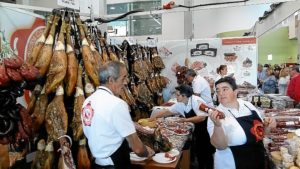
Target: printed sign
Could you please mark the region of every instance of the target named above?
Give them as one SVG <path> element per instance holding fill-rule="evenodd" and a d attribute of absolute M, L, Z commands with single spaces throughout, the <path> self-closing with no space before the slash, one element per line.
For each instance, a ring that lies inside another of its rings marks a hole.
<path fill-rule="evenodd" d="M 79 0 L 57 0 L 57 4 L 60 6 L 66 7 L 79 10 Z"/>

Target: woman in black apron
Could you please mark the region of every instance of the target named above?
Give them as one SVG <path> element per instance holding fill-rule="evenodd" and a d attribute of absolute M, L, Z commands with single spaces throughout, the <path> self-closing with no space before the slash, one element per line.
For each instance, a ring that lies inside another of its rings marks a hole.
<path fill-rule="evenodd" d="M 238 110 L 245 110 L 244 108 L 240 109 L 240 106 L 244 106 L 250 110 L 249 114 L 245 112 L 239 112 L 246 115 L 237 117 L 228 109 L 228 111 L 235 119 L 244 131 L 246 138 L 246 143 L 242 145 L 232 146 L 228 146 L 228 142 L 227 135 L 222 127 L 222 121 L 219 119 L 217 111 L 214 111 L 208 115 L 214 124 L 213 130 L 211 136 L 211 141 L 216 148 L 221 151 L 223 150 L 226 152 L 229 147 L 234 158 L 234 164 L 236 169 L 265 169 L 265 150 L 262 142 L 264 134 L 264 125 L 262 120 L 259 116 L 256 111 L 251 109 L 247 106 L 245 101 L 237 101 L 237 91 L 236 93 L 237 86 L 235 80 L 229 77 L 224 77 L 226 78 L 222 78 L 216 82 L 216 89 L 218 97 L 223 109 L 228 107 L 233 108 Z M 217 160 L 219 168 L 224 167 L 223 162 Z M 269 119 L 264 119 L 269 122 Z M 228 163 L 225 164 L 228 165 Z"/>

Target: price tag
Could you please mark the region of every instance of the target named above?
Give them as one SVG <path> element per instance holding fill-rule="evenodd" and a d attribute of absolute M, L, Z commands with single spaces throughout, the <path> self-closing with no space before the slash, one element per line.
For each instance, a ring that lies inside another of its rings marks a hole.
<path fill-rule="evenodd" d="M 79 10 L 79 0 L 57 0 L 57 5 L 70 8 Z"/>

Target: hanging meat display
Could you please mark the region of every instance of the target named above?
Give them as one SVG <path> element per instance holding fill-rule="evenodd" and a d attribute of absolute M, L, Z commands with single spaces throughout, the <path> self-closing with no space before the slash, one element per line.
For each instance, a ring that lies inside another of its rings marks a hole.
<path fill-rule="evenodd" d="M 86 97 L 90 96 L 95 90 L 95 89 L 94 85 L 90 82 L 89 78 L 86 72 L 84 72 L 83 75 L 85 85 L 84 88 L 85 93 Z"/>
<path fill-rule="evenodd" d="M 80 64 L 78 70 L 77 74 L 78 78 L 77 77 L 76 91 L 74 103 L 74 107 L 73 112 L 74 112 L 71 126 L 73 130 L 73 139 L 76 141 L 78 141 L 83 138 L 83 131 L 81 119 L 81 110 L 83 103 L 85 99 L 83 90 L 82 77 L 82 67 Z"/>
<path fill-rule="evenodd" d="M 150 49 L 152 57 L 152 63 L 154 67 L 155 70 L 159 72 L 163 69 L 165 68 L 165 66 L 163 62 L 161 57 L 159 55 L 157 51 L 157 48 L 155 47 L 154 47 L 150 48 Z"/>
<path fill-rule="evenodd" d="M 94 66 L 96 71 L 98 72 L 103 61 L 102 62 L 102 58 L 100 54 L 95 48 L 94 44 L 90 41 L 89 44 L 90 44 L 90 48 L 92 52 L 95 62 L 95 65 Z"/>
<path fill-rule="evenodd" d="M 130 85 L 122 89 L 121 98 L 125 100 L 130 106 L 135 121 L 140 119 L 149 117 L 149 112 L 155 104 L 154 100 L 165 86 L 162 81 L 163 78 L 160 73 L 164 65 L 155 48 L 149 48 L 138 45 L 130 45 L 125 40 L 122 45 L 113 46 L 107 43 L 106 32 L 102 35 L 100 30 L 94 27 L 87 29 L 80 19 L 79 15 L 73 12 L 66 12 L 62 14 L 56 11 L 48 19 L 46 27 L 43 34 L 37 41 L 35 46 L 32 50 L 30 55 L 23 64 L 23 60 L 14 55 L 0 63 L 0 143 L 5 143 L 26 140 L 30 140 L 34 137 L 39 140 L 37 150 L 37 154 L 31 168 L 43 168 L 49 169 L 55 166 L 58 168 L 75 168 L 71 150 L 71 141 L 68 141 L 64 135 L 71 133 L 73 140 L 79 143 L 76 163 L 79 169 L 87 169 L 91 167 L 89 156 L 86 146 L 86 141 L 83 134 L 80 115 L 82 105 L 86 97 L 90 96 L 100 84 L 98 73 L 100 65 L 106 62 L 120 60 L 126 65 L 130 74 Z M 26 82 L 35 80 L 40 77 L 39 84 L 35 85 L 27 110 L 22 106 L 16 103 L 16 98 L 22 95 L 20 91 L 26 88 Z M 57 165 L 56 150 L 53 145 L 60 144 L 60 159 Z M 74 97 L 74 102 L 70 103 L 69 99 L 73 101 Z M 73 121 L 69 121 L 70 117 Z"/>
<path fill-rule="evenodd" d="M 88 154 L 86 146 L 86 139 L 82 139 L 81 141 L 80 139 L 79 145 L 77 157 L 78 167 L 78 169 L 89 169 L 91 168 L 91 164 Z"/>
<path fill-rule="evenodd" d="M 60 18 L 59 14 L 56 14 L 54 18 L 54 20 L 52 24 L 50 32 L 46 40 L 44 45 L 38 55 L 38 57 L 36 62 L 34 65 L 39 71 L 41 76 L 44 76 L 47 72 L 53 53 L 53 46 L 55 38 L 55 33 L 58 22 L 60 19 Z"/>
<path fill-rule="evenodd" d="M 85 69 L 88 76 L 96 87 L 100 85 L 99 79 L 98 77 L 98 73 L 94 66 L 96 62 L 90 49 L 89 44 L 85 35 L 83 26 L 82 25 L 81 21 L 78 14 L 76 21 L 76 22 L 79 28 L 81 41 L 82 46 L 81 49 L 82 53 L 82 57 Z"/>
<path fill-rule="evenodd" d="M 37 99 L 33 112 L 31 116 L 33 123 L 33 131 L 36 135 L 37 134 L 42 124 L 44 123 L 46 111 L 48 104 L 48 97 L 46 93 L 45 92 L 45 88 L 44 86 L 40 94 Z"/>
<path fill-rule="evenodd" d="M 43 34 L 39 37 L 35 44 L 33 49 L 30 55 L 29 54 L 29 58 L 26 59 L 26 63 L 28 63 L 30 65 L 34 65 L 36 63 L 37 59 L 38 56 L 41 50 L 45 43 L 46 37 L 48 37 L 49 32 L 52 24 L 53 22 L 54 15 L 52 15 L 54 14 L 50 15 L 47 22 L 46 27 Z"/>
<path fill-rule="evenodd" d="M 51 140 L 47 145 L 45 149 L 46 153 L 46 157 L 45 164 L 43 167 L 45 169 L 52 169 L 54 166 L 55 153 L 54 150 L 53 143 Z"/>
<path fill-rule="evenodd" d="M 106 49 L 106 40 L 102 35 L 100 30 L 97 31 L 97 32 L 100 43 L 101 53 L 102 51 L 102 57 L 103 63 L 105 63 L 109 61 L 109 56 Z"/>
<path fill-rule="evenodd" d="M 66 21 L 62 21 L 62 23 L 56 46 L 54 52 L 53 56 L 52 56 L 49 68 L 46 79 L 45 88 L 46 95 L 54 91 L 57 87 L 63 80 L 65 77 L 67 69 L 67 58 L 65 50 L 65 43 L 64 36 L 66 25 Z"/>
<path fill-rule="evenodd" d="M 49 104 L 46 111 L 45 120 L 45 124 L 46 130 L 48 134 L 48 143 L 49 141 L 53 141 L 55 140 L 61 136 L 66 134 L 67 133 L 68 123 L 68 116 L 65 107 L 63 99 L 64 94 L 64 90 L 62 86 L 61 85 L 57 87 L 56 94 L 54 98 Z"/>
<path fill-rule="evenodd" d="M 75 55 L 73 44 L 71 38 L 71 27 L 70 22 L 68 22 L 66 28 L 67 50 L 66 48 L 67 58 L 67 67 L 66 80 L 65 78 L 66 84 L 66 92 L 67 96 L 71 96 L 74 93 L 77 80 L 78 77 L 81 77 L 77 75 L 78 70 L 78 61 Z"/>
<path fill-rule="evenodd" d="M 43 169 L 45 165 L 45 163 L 47 156 L 47 152 L 45 151 L 46 145 L 46 143 L 44 139 L 42 139 L 38 142 L 37 147 L 36 157 L 33 161 L 31 167 L 31 169 Z"/>

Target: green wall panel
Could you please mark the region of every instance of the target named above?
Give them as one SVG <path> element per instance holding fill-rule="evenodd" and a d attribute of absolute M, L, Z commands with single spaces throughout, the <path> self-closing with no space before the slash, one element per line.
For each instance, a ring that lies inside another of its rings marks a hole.
<path fill-rule="evenodd" d="M 258 39 L 258 62 L 263 64 L 268 63 L 272 64 L 291 63 L 296 63 L 297 61 L 297 55 L 298 51 L 297 40 L 290 40 L 288 37 L 288 27 L 283 27 L 268 33 L 262 36 Z M 273 57 L 271 61 L 267 60 L 267 55 L 271 53 Z"/>

